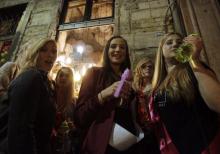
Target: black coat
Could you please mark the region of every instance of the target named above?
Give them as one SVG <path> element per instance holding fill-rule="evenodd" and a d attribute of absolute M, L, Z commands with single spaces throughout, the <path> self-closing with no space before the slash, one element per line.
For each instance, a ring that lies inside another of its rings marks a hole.
<path fill-rule="evenodd" d="M 10 104 L 9 117 L 8 142 L 8 146 L 9 154 L 50 154 L 50 138 L 52 129 L 55 123 L 55 105 L 54 101 L 53 92 L 50 86 L 49 81 L 47 77 L 47 73 L 36 69 L 30 69 L 19 75 L 12 83 L 9 88 L 9 100 Z"/>

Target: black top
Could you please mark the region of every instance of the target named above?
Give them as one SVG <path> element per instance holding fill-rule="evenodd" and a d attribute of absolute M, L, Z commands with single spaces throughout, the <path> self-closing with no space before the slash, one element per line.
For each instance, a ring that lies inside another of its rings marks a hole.
<path fill-rule="evenodd" d="M 53 96 L 53 91 L 50 86 L 49 81 L 47 77 L 47 73 L 39 70 L 34 69 L 30 69 L 19 75 L 12 83 L 9 89 L 9 99 L 10 103 L 9 118 L 8 143 L 9 154 L 50 154 L 50 140 L 51 132 L 55 122 L 55 108 Z"/>
<path fill-rule="evenodd" d="M 175 101 L 171 100 L 167 91 L 160 93 L 156 93 L 154 98 L 155 106 L 156 111 L 159 112 L 160 117 L 161 121 L 165 124 L 167 130 L 173 142 L 177 148 L 180 154 L 199 154 L 206 149 L 216 134 L 218 129 L 218 123 L 217 114 L 210 110 L 202 98 L 200 94 L 194 78 L 191 83 L 196 85 L 194 86 L 197 87 L 197 93 L 196 91 L 195 101 L 188 104 L 182 100 Z M 193 75 L 191 71 L 189 69 L 189 74 Z"/>

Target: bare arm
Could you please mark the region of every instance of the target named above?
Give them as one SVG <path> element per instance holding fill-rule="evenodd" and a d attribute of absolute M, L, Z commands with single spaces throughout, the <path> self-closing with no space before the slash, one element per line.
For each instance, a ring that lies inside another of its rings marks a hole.
<path fill-rule="evenodd" d="M 190 62 L 191 68 L 192 68 L 198 83 L 199 90 L 208 107 L 213 110 L 220 113 L 220 83 L 217 79 L 215 74 L 210 70 L 204 67 L 199 59 L 199 57 L 201 50 L 203 47 L 203 43 L 200 37 L 196 36 L 187 36 L 189 37 L 185 38 L 185 41 L 191 44 L 192 44 L 193 50 Z"/>
<path fill-rule="evenodd" d="M 198 82 L 199 92 L 200 90 L 201 95 L 205 101 L 209 108 L 215 111 L 220 113 L 220 84 L 216 77 L 214 73 L 204 67 L 199 61 L 192 60 L 191 59 L 190 64 L 194 72 L 196 78 Z"/>

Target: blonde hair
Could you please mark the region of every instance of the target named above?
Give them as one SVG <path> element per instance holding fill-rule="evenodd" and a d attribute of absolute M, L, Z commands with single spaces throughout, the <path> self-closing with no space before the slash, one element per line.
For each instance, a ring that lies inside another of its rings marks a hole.
<path fill-rule="evenodd" d="M 152 90 L 153 92 L 158 90 L 161 91 L 168 91 L 170 96 L 173 100 L 177 100 L 181 99 L 186 102 L 191 102 L 194 98 L 195 91 L 192 91 L 195 89 L 194 85 L 191 80 L 189 72 L 187 66 L 189 64 L 178 64 L 168 75 L 167 71 L 165 61 L 163 54 L 162 48 L 168 37 L 172 35 L 176 35 L 180 37 L 181 38 L 183 38 L 181 34 L 173 32 L 167 34 L 161 39 L 156 56 L 155 64 L 155 68 L 152 83 Z"/>
<path fill-rule="evenodd" d="M 55 80 L 56 84 L 57 101 L 58 107 L 58 111 L 62 111 L 63 112 L 64 110 L 64 113 L 66 109 L 72 102 L 73 104 L 74 94 L 74 85 L 73 80 L 74 78 L 72 69 L 68 67 L 61 67 L 58 72 Z M 67 72 L 69 76 L 68 81 L 69 79 L 69 84 L 65 87 L 59 87 L 58 82 L 58 80 L 60 76 L 61 72 L 62 72 L 65 71 Z"/>
<path fill-rule="evenodd" d="M 134 71 L 134 75 L 133 86 L 134 90 L 137 91 L 141 90 L 142 87 L 147 85 L 144 85 L 144 80 L 142 76 L 142 73 L 141 66 L 146 63 L 151 63 L 153 66 L 153 63 L 151 59 L 147 57 L 145 57 L 140 60 L 139 61 L 136 66 Z M 149 84 L 151 84 L 152 77 L 151 76 Z"/>
<path fill-rule="evenodd" d="M 17 64 L 14 62 L 6 62 L 0 69 L 0 89 L 5 90 L 9 89 L 8 88 L 8 86 L 10 83 L 16 76 L 19 69 Z"/>
<path fill-rule="evenodd" d="M 21 49 L 19 52 L 20 53 L 18 59 L 17 57 L 17 62 L 20 68 L 19 74 L 25 71 L 30 68 L 36 68 L 37 66 L 37 61 L 39 54 L 39 53 L 42 49 L 47 43 L 52 42 L 55 44 L 56 44 L 55 40 L 48 38 L 41 38 L 39 39 L 31 42 L 34 42 L 29 46 Z M 29 42 L 28 42 L 29 44 L 31 43 Z"/>

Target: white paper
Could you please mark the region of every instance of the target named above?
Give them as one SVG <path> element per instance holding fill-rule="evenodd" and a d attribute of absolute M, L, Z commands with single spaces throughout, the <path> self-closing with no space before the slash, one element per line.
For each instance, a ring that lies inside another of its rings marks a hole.
<path fill-rule="evenodd" d="M 114 122 L 113 127 L 109 143 L 112 147 L 120 151 L 123 151 L 127 149 L 133 145 L 134 144 L 140 141 L 144 138 L 144 133 L 141 131 L 139 134 L 139 136 L 136 136 L 131 133 L 127 130 L 116 123 L 115 124 Z"/>

